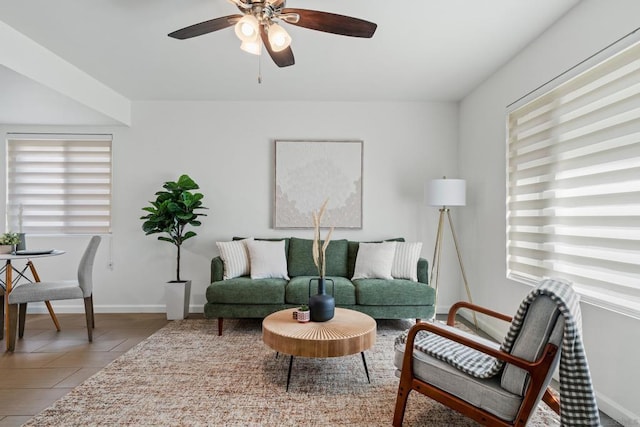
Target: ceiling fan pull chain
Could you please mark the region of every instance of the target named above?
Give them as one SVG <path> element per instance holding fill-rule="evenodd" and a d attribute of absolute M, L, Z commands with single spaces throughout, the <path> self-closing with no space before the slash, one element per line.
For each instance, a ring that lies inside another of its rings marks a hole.
<path fill-rule="evenodd" d="M 260 53 L 258 56 L 258 84 L 260 84 L 262 83 L 261 70 L 261 65 L 262 49 Z"/>

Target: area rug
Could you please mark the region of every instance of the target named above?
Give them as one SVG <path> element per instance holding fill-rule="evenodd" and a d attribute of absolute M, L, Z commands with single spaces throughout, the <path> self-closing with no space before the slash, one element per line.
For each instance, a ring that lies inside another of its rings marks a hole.
<path fill-rule="evenodd" d="M 289 358 L 277 355 L 261 342 L 261 324 L 259 320 L 225 320 L 224 336 L 217 336 L 216 320 L 195 319 L 172 322 L 119 358 L 28 422 L 27 426 L 325 426 L 389 426 L 392 422 L 398 383 L 393 364 L 393 345 L 395 336 L 412 325 L 409 321 L 379 321 L 376 345 L 365 354 L 372 383 L 368 383 L 360 355 L 323 359 L 295 358 L 289 391 L 285 391 Z M 405 426 L 475 426 L 474 422 L 414 391 L 409 397 L 405 419 Z M 559 419 L 546 405 L 540 404 L 529 426 L 559 425 Z"/>

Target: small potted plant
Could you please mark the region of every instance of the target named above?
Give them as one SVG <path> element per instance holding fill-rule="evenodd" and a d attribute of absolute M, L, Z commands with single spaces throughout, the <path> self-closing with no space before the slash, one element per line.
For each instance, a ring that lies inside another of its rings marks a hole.
<path fill-rule="evenodd" d="M 0 253 L 4 254 L 11 253 L 15 251 L 15 247 L 20 243 L 20 238 L 18 233 L 6 232 L 0 236 Z"/>
<path fill-rule="evenodd" d="M 171 243 L 176 246 L 176 279 L 165 284 L 165 291 L 167 302 L 167 319 L 183 319 L 188 315 L 191 280 L 181 280 L 180 274 L 181 246 L 187 239 L 194 237 L 196 233 L 190 230 L 186 231 L 187 226 L 195 227 L 202 225 L 197 217 L 206 215 L 197 211 L 208 208 L 202 206 L 203 193 L 191 192 L 200 188 L 188 175 L 182 175 L 176 182 L 170 181 L 164 183 L 163 190 L 156 192 L 156 201 L 150 201 L 151 206 L 141 208 L 149 213 L 139 219 L 144 220 L 142 228 L 146 235 L 160 233 L 159 240 Z"/>
<path fill-rule="evenodd" d="M 305 323 L 310 321 L 310 311 L 308 305 L 302 305 L 295 311 L 294 312 L 294 317 L 298 322 Z"/>

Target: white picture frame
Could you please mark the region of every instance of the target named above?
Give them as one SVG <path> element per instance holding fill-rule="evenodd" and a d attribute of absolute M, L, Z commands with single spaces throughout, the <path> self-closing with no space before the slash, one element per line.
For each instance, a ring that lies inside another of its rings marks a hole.
<path fill-rule="evenodd" d="M 318 210 L 324 201 L 328 198 L 327 209 L 323 217 L 321 227 L 330 227 L 352 229 L 361 229 L 363 224 L 362 213 L 363 140 L 275 140 L 275 193 L 273 227 L 277 229 L 294 228 L 313 228 L 312 219 L 312 212 Z"/>

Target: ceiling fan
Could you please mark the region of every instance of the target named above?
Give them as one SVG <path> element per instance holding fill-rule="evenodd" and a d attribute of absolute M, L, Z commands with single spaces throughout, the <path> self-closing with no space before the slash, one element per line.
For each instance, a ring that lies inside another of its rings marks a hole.
<path fill-rule="evenodd" d="M 228 0 L 236 6 L 243 13 L 220 17 L 182 28 L 167 35 L 170 37 L 182 40 L 214 32 L 235 25 L 235 31 L 241 42 L 241 49 L 259 56 L 262 43 L 277 66 L 281 67 L 291 66 L 295 63 L 294 56 L 290 46 L 291 38 L 279 22 L 285 22 L 289 24 L 324 32 L 353 37 L 371 38 L 376 30 L 377 24 L 357 18 L 320 11 L 285 7 L 286 0 Z"/>

